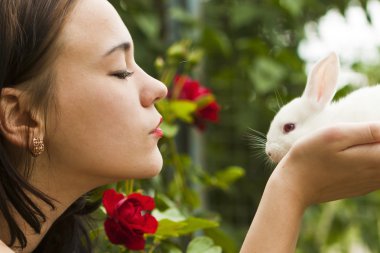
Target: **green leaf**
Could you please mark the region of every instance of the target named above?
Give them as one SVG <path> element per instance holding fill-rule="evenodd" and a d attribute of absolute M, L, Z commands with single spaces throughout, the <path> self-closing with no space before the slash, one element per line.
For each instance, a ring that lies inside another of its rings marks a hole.
<path fill-rule="evenodd" d="M 166 210 L 163 212 L 158 211 L 160 210 L 155 209 L 152 213 L 152 214 L 158 221 L 166 219 L 177 222 L 185 220 L 186 218 L 187 217 L 183 216 L 177 208 L 171 208 Z"/>
<path fill-rule="evenodd" d="M 217 222 L 195 217 L 190 217 L 185 220 L 181 221 L 173 221 L 169 219 L 163 219 L 159 221 L 159 225 L 157 230 L 154 236 L 161 240 L 172 237 L 177 237 L 189 234 L 202 229 L 213 228 L 219 226 Z"/>
<path fill-rule="evenodd" d="M 194 238 L 189 244 L 186 253 L 201 253 L 199 252 L 206 253 L 221 253 L 222 251 L 221 247 L 219 246 L 215 246 L 213 241 L 211 238 L 204 236 L 200 236 L 202 237 L 198 237 Z"/>
<path fill-rule="evenodd" d="M 196 103 L 186 100 L 176 100 L 171 102 L 170 103 L 170 107 L 172 112 L 180 119 L 187 123 L 192 123 L 193 121 L 193 114 L 195 111 L 197 107 Z"/>
<path fill-rule="evenodd" d="M 216 100 L 215 99 L 214 95 L 210 94 L 207 94 L 202 96 L 196 100 L 197 108 L 202 108 L 206 106 L 212 102 Z"/>
<path fill-rule="evenodd" d="M 180 249 L 173 247 L 164 252 L 171 253 L 182 253 L 182 251 Z"/>
<path fill-rule="evenodd" d="M 158 252 L 173 253 L 182 253 L 183 251 L 176 246 L 166 241 L 165 241 L 161 243 L 160 246 L 161 251 Z"/>
<path fill-rule="evenodd" d="M 174 124 L 176 125 L 169 124 L 164 121 L 160 126 L 160 127 L 163 131 L 165 137 L 170 138 L 172 138 L 176 136 L 179 130 L 179 129 L 178 125 Z"/>
<path fill-rule="evenodd" d="M 245 171 L 243 168 L 236 166 L 229 166 L 231 167 L 227 167 L 225 170 L 219 171 L 215 174 L 216 179 L 218 180 L 220 185 L 225 188 L 229 187 L 230 185 L 238 179 L 245 175 Z"/>
<path fill-rule="evenodd" d="M 163 117 L 166 120 L 164 121 L 169 120 L 170 123 L 170 104 L 168 100 L 166 99 L 164 99 L 159 101 L 155 104 L 157 109 Z"/>
<path fill-rule="evenodd" d="M 301 15 L 304 5 L 304 1 L 302 0 L 280 0 L 280 5 L 289 12 L 292 16 L 296 16 L 296 17 Z"/>
<path fill-rule="evenodd" d="M 245 175 L 245 171 L 243 168 L 236 166 L 231 166 L 221 171 L 216 172 L 215 175 L 204 174 L 203 177 L 207 184 L 221 189 L 226 190 L 237 180 L 243 176 Z"/>
<path fill-rule="evenodd" d="M 167 238 L 174 237 L 178 237 L 182 234 L 180 232 L 181 230 L 186 224 L 182 222 L 178 222 L 172 221 L 168 219 L 164 219 L 159 221 L 159 225 L 157 230 L 154 236 L 162 240 Z"/>
<path fill-rule="evenodd" d="M 218 227 L 219 228 L 214 228 L 208 229 L 204 231 L 206 236 L 210 237 L 216 244 L 222 247 L 224 253 L 234 253 L 239 251 L 239 246 L 238 244 L 231 235 L 232 234 L 228 234 L 220 228 Z"/>
<path fill-rule="evenodd" d="M 184 234 L 188 234 L 196 231 L 202 229 L 211 228 L 219 226 L 219 224 L 218 222 L 200 218 L 192 217 L 191 217 L 184 221 L 185 225 L 181 230 L 181 233 Z"/>

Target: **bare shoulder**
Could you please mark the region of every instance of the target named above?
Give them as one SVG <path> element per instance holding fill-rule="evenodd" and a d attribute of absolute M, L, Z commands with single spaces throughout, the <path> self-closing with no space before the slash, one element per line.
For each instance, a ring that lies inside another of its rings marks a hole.
<path fill-rule="evenodd" d="M 0 240 L 0 253 L 14 253 L 14 251 L 13 251 L 8 247 Z"/>

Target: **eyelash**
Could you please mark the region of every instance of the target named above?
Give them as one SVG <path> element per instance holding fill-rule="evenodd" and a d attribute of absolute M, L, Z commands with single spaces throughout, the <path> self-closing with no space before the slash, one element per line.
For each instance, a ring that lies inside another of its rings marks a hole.
<path fill-rule="evenodd" d="M 134 73 L 132 72 L 126 71 L 122 70 L 124 71 L 118 71 L 111 74 L 113 76 L 123 80 L 128 78 L 129 77 Z"/>

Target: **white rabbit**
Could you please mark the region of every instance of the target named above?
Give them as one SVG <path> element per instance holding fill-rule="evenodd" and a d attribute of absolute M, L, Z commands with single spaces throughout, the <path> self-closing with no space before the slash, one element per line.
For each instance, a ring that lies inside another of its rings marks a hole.
<path fill-rule="evenodd" d="M 380 121 L 380 85 L 361 88 L 353 92 L 336 102 L 331 102 L 336 91 L 336 87 L 340 68 L 339 63 L 339 59 L 335 53 L 331 53 L 325 58 L 319 61 L 312 70 L 307 82 L 304 92 L 301 97 L 296 98 L 281 108 L 271 123 L 267 136 L 267 140 L 265 150 L 270 159 L 277 163 L 284 157 L 295 141 L 301 137 L 312 132 L 319 128 L 340 122 L 349 122 Z"/>

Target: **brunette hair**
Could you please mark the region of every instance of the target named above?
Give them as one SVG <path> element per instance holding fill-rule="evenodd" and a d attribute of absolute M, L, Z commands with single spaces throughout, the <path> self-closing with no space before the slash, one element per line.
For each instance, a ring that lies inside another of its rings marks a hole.
<path fill-rule="evenodd" d="M 78 0 L 0 0 L 0 92 L 3 87 L 13 87 L 17 85 L 23 85 L 30 101 L 29 109 L 35 113 L 41 113 L 46 123 L 48 109 L 54 108 L 54 71 L 51 66 L 61 47 L 57 39 L 66 19 Z M 11 214 L 14 209 L 36 233 L 40 233 L 42 225 L 46 218 L 44 213 L 33 201 L 31 196 L 36 197 L 54 209 L 54 201 L 27 182 L 33 166 L 33 160 L 27 148 L 14 160 L 14 154 L 10 154 L 5 138 L 1 134 L 0 139 L 0 211 L 7 223 L 10 234 L 10 246 L 15 245 L 16 241 L 24 249 L 27 244 L 27 238 Z M 69 207 L 66 211 L 53 225 L 43 240 L 34 252 L 90 252 L 90 242 L 86 232 L 85 226 L 81 219 L 82 216 L 93 211 L 98 207 L 99 203 L 88 204 L 84 196 Z"/>

